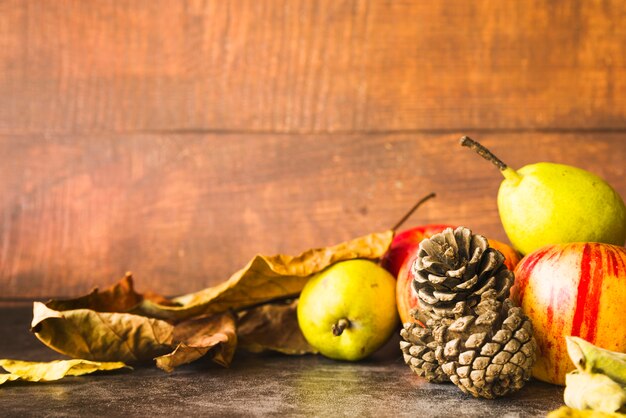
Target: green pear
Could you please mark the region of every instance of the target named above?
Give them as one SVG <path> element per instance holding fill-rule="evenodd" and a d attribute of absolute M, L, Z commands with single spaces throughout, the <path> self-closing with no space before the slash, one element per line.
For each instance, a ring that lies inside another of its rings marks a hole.
<path fill-rule="evenodd" d="M 544 162 L 527 165 L 517 171 L 509 167 L 479 143 L 467 137 L 462 137 L 461 145 L 469 147 L 498 167 L 505 178 L 500 185 L 497 202 L 500 216 L 504 229 L 513 246 L 524 255 L 546 245 L 573 242 L 599 242 L 622 246 L 626 240 L 626 208 L 621 197 L 606 181 L 588 171 L 568 165 Z"/>
<path fill-rule="evenodd" d="M 322 354 L 333 359 L 355 361 L 367 357 L 383 345 L 391 337 L 399 323 L 395 298 L 395 279 L 390 273 L 372 261 L 356 259 L 336 263 L 311 278 L 305 286 L 301 294 L 297 310 L 298 323 L 303 334 L 307 341 Z"/>

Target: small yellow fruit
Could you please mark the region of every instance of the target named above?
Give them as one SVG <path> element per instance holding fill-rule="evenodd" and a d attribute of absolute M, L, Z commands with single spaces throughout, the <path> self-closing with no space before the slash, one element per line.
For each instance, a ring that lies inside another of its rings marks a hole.
<path fill-rule="evenodd" d="M 299 325 L 307 341 L 324 355 L 333 359 L 355 361 L 365 358 L 383 345 L 392 335 L 398 324 L 395 296 L 395 280 L 391 274 L 372 261 L 358 259 L 336 263 L 313 277 L 308 281 L 301 294 L 297 312 Z"/>

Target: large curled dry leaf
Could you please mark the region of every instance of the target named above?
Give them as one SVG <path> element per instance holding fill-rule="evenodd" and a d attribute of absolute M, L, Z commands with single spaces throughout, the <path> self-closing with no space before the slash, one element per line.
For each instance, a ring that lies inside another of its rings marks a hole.
<path fill-rule="evenodd" d="M 257 255 L 241 270 L 232 275 L 228 280 L 219 285 L 173 299 L 172 303 L 179 306 L 168 306 L 144 299 L 133 312 L 151 317 L 177 321 L 202 315 L 208 315 L 226 311 L 230 309 L 239 310 L 274 300 L 298 296 L 310 276 L 337 262 L 357 258 L 378 259 L 386 252 L 393 238 L 393 230 L 380 233 L 375 233 L 326 248 L 312 249 L 297 256 L 280 255 L 272 256 Z"/>
<path fill-rule="evenodd" d="M 174 328 L 173 342 L 177 345 L 173 352 L 156 358 L 156 363 L 158 367 L 168 372 L 172 371 L 175 367 L 192 362 L 209 353 L 213 361 L 225 367 L 230 366 L 237 344 L 237 336 L 235 330 L 235 320 L 231 312 L 227 312 L 209 317 L 198 318 L 179 323 Z"/>
<path fill-rule="evenodd" d="M 74 358 L 80 358 L 95 361 L 121 361 L 127 363 L 136 363 L 150 360 L 171 350 L 174 326 L 164 321 L 126 313 L 97 312 L 89 309 L 77 309 L 62 311 L 57 311 L 48 307 L 42 303 L 35 302 L 33 309 L 32 331 L 41 342 L 58 352 Z"/>
<path fill-rule="evenodd" d="M 240 347 L 252 352 L 260 352 L 268 350 L 293 355 L 299 355 L 317 352 L 305 339 L 298 325 L 296 310 L 298 300 L 294 300 L 288 303 L 277 303 L 264 305 L 242 312 L 239 317 L 237 330 Z"/>
<path fill-rule="evenodd" d="M 58 380 L 68 376 L 78 376 L 92 373 L 98 371 L 107 371 L 128 368 L 123 362 L 95 362 L 81 359 L 67 360 L 60 360 L 48 362 L 36 362 L 2 359 L 0 362 L 0 367 L 7 371 L 7 374 L 0 374 L 0 384 L 10 381 L 21 380 L 33 382 L 44 382 Z"/>

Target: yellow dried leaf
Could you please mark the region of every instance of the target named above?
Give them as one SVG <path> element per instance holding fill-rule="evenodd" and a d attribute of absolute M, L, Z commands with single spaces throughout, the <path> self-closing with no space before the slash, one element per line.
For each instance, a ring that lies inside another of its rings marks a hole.
<path fill-rule="evenodd" d="M 165 321 L 126 313 L 114 313 L 98 312 L 88 309 L 79 309 L 63 311 L 56 311 L 39 302 L 35 302 L 33 311 L 32 330 L 41 342 L 60 353 L 76 358 L 82 358 L 94 361 L 120 361 L 128 363 L 134 363 L 150 360 L 171 350 L 173 332 L 173 326 Z"/>
<path fill-rule="evenodd" d="M 0 366 L 10 374 L 0 374 L 0 384 L 7 382 L 5 381 L 23 380 L 33 382 L 59 380 L 66 376 L 78 376 L 91 373 L 98 371 L 106 371 L 115 370 L 127 367 L 123 362 L 95 362 L 81 359 L 67 360 L 60 360 L 48 362 L 34 362 L 4 359 L 0 361 Z"/>
<path fill-rule="evenodd" d="M 168 372 L 172 371 L 175 367 L 192 362 L 209 353 L 213 361 L 225 367 L 230 366 L 237 344 L 237 336 L 235 330 L 235 319 L 231 313 L 227 312 L 209 317 L 194 319 L 177 324 L 174 330 L 174 341 L 177 345 L 173 352 L 156 358 L 156 363 L 158 367 Z"/>
<path fill-rule="evenodd" d="M 292 355 L 299 355 L 317 352 L 305 339 L 299 327 L 297 319 L 297 299 L 287 303 L 266 304 L 241 313 L 238 323 L 237 331 L 240 347 L 252 352 L 259 352 L 270 350 Z"/>
<path fill-rule="evenodd" d="M 19 376 L 12 374 L 0 374 L 0 385 L 1 385 L 9 381 L 13 381 L 18 380 L 21 378 Z"/>
<path fill-rule="evenodd" d="M 226 311 L 230 309 L 238 310 L 274 300 L 289 297 L 297 297 L 310 276 L 337 262 L 357 258 L 378 259 L 386 252 L 393 238 L 393 230 L 380 233 L 375 233 L 330 247 L 309 250 L 297 256 L 280 255 L 272 256 L 257 255 L 241 270 L 219 285 L 176 298 L 172 302 L 178 306 L 167 306 L 148 300 L 142 301 L 134 312 L 156 318 L 171 320 L 181 320 L 202 315 L 207 315 Z"/>

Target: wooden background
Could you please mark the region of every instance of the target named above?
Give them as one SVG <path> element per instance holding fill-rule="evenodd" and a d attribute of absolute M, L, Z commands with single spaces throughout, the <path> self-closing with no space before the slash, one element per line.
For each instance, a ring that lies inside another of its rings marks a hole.
<path fill-rule="evenodd" d="M 390 227 L 421 196 L 435 190 L 438 194 L 407 225 L 440 222 L 460 224 L 505 241 L 494 202 L 500 177 L 496 169 L 456 144 L 462 134 L 474 135 L 513 167 L 544 160 L 573 164 L 599 173 L 626 197 L 626 3 L 622 1 L 507 1 L 259 0 L 133 1 L 0 0 L 0 299 L 80 295 L 95 285 L 106 285 L 132 269 L 140 289 L 177 295 L 223 281 L 256 253 L 296 253 Z"/>

